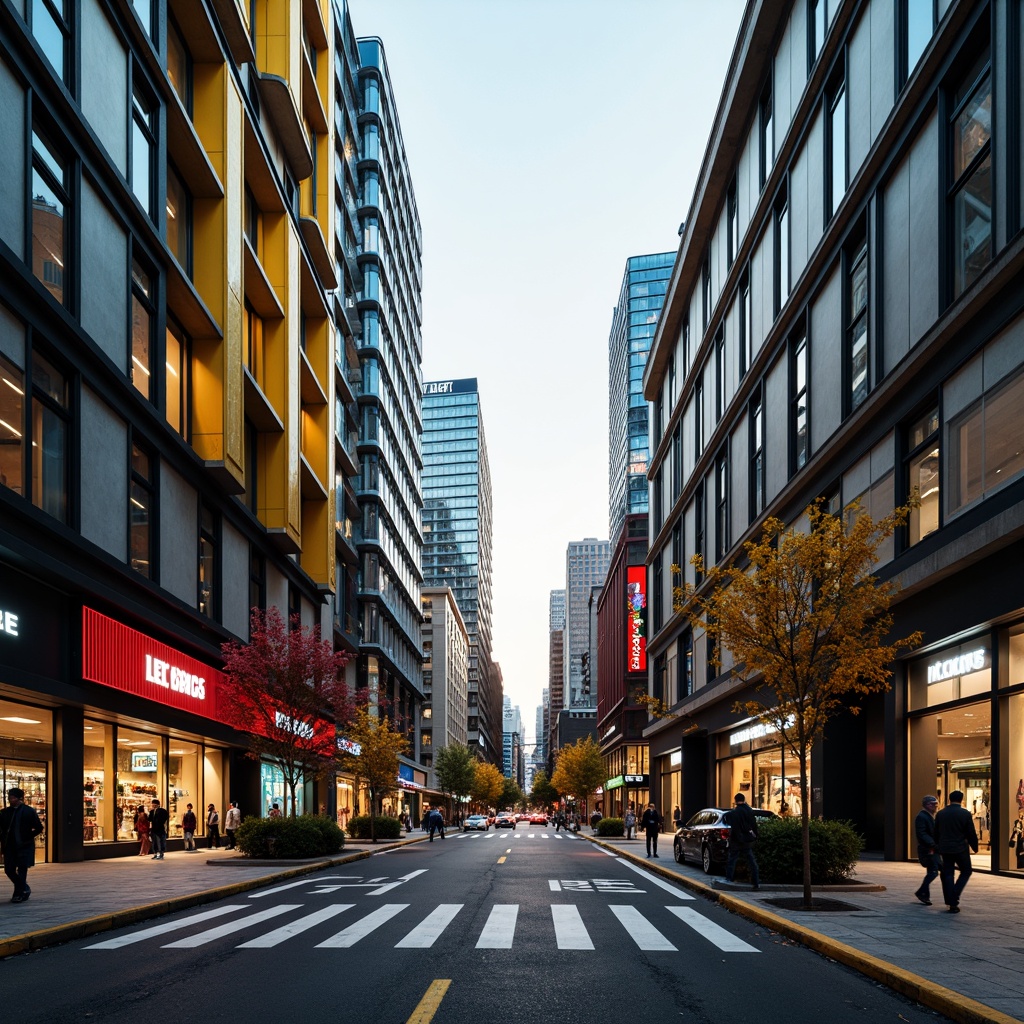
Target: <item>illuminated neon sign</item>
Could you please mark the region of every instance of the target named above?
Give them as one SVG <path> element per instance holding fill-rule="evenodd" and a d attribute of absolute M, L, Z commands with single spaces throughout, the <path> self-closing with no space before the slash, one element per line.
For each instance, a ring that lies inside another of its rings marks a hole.
<path fill-rule="evenodd" d="M 631 672 L 645 672 L 647 668 L 646 649 L 646 566 L 628 566 L 627 571 L 627 669 Z"/>

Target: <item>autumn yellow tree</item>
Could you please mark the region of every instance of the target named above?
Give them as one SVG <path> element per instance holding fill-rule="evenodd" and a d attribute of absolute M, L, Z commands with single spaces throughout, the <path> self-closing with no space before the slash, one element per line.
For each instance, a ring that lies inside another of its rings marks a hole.
<path fill-rule="evenodd" d="M 571 795 L 590 807 L 590 798 L 603 784 L 607 777 L 604 761 L 598 745 L 591 736 L 586 736 L 572 744 L 565 746 L 558 752 L 555 768 L 551 778 L 551 784 L 561 795 Z"/>
<path fill-rule="evenodd" d="M 474 766 L 474 777 L 470 792 L 471 799 L 488 807 L 496 806 L 504 788 L 505 776 L 490 762 L 477 761 Z"/>
<path fill-rule="evenodd" d="M 857 715 L 859 698 L 888 688 L 892 662 L 900 650 L 921 644 L 920 632 L 893 640 L 890 605 L 899 588 L 894 580 L 881 581 L 873 575 L 880 546 L 906 521 L 911 505 L 901 507 L 876 522 L 855 502 L 840 516 L 832 515 L 820 500 L 807 507 L 799 526 L 788 526 L 774 517 L 765 521 L 760 538 L 744 545 L 742 560 L 730 565 L 705 568 L 698 557 L 692 560 L 702 581 L 699 590 L 679 589 L 675 596 L 676 611 L 688 611 L 694 622 L 706 630 L 715 644 L 714 663 L 721 669 L 727 651 L 732 674 L 754 684 L 758 699 L 737 702 L 734 711 L 752 717 L 774 731 L 799 763 L 803 836 L 803 892 L 805 905 L 811 906 L 808 777 L 810 750 L 822 737 L 827 722 L 843 709 Z"/>

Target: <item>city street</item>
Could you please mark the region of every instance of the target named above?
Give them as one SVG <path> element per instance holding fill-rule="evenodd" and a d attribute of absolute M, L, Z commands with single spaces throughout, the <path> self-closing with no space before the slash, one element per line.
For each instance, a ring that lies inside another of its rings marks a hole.
<path fill-rule="evenodd" d="M 23 956 L 4 965 L 16 984 L 4 986 L 6 1015 L 22 1022 L 176 1020 L 194 1015 L 261 1022 L 362 1020 L 465 1022 L 486 1015 L 500 1019 L 616 1022 L 638 1013 L 648 1019 L 729 1022 L 799 1020 L 924 1022 L 946 1019 L 603 849 L 551 829 L 522 826 L 514 832 L 450 833 L 445 841 L 423 842 L 178 914 Z"/>

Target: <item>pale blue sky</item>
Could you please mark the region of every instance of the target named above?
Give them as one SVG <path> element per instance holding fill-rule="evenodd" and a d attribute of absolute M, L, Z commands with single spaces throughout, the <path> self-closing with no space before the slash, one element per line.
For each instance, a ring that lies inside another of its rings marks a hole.
<path fill-rule="evenodd" d="M 743 9 L 740 0 L 350 0 L 356 35 L 378 35 L 384 44 L 423 228 L 423 380 L 477 377 L 494 487 L 494 654 L 503 669 L 505 693 L 519 706 L 530 737 L 548 670 L 548 593 L 565 585 L 565 547 L 570 540 L 608 537 L 608 442 L 607 347 L 612 315 L 627 257 L 677 249 L 679 224 L 686 216 Z"/>

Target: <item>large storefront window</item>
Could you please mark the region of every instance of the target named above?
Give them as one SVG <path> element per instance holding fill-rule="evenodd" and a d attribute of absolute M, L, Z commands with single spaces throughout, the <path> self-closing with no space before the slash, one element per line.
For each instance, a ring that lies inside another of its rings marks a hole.
<path fill-rule="evenodd" d="M 1006 698 L 1004 706 L 1008 711 L 1003 716 L 1003 734 L 1008 756 L 1008 784 L 1005 789 L 1002 809 L 1009 828 L 1008 842 L 999 844 L 1001 862 L 998 866 L 1004 870 L 1024 872 L 1024 694 L 1019 693 Z M 1011 638 L 1011 646 L 1015 638 L 1019 643 L 1024 637 Z"/>
<path fill-rule="evenodd" d="M 802 811 L 799 762 L 794 754 L 780 745 L 778 732 L 757 722 L 720 738 L 719 744 L 718 799 L 720 807 L 731 807 L 736 793 L 743 793 L 751 807 L 771 811 L 783 817 L 800 815 Z M 812 793 L 812 780 L 808 777 L 808 794 Z"/>
<path fill-rule="evenodd" d="M 0 805 L 6 804 L 6 790 L 17 787 L 24 790 L 26 803 L 37 811 L 45 831 L 34 840 L 39 860 L 46 848 L 47 837 L 48 783 L 53 754 L 52 738 L 53 732 L 52 713 L 42 709 L 0 700 L 0 795 Z"/>
<path fill-rule="evenodd" d="M 162 738 L 152 734 L 117 727 L 117 770 L 114 833 L 110 836 L 105 834 L 102 838 L 116 838 L 120 840 L 133 840 L 132 832 L 135 814 L 141 805 L 147 812 L 152 808 L 152 799 L 159 799 L 166 807 L 163 782 L 165 769 Z M 168 806 L 172 823 L 175 818 L 176 809 Z"/>
<path fill-rule="evenodd" d="M 168 753 L 168 809 L 170 817 L 169 837 L 183 837 L 181 820 L 188 803 L 192 804 L 197 816 L 199 827 L 198 834 L 205 832 L 205 814 L 201 813 L 204 806 L 202 791 L 200 787 L 199 762 L 200 748 L 198 744 L 171 737 Z"/>
<path fill-rule="evenodd" d="M 83 791 L 83 839 L 85 843 L 109 841 L 114 839 L 114 817 L 112 793 L 108 789 L 108 785 L 112 786 L 115 773 L 113 758 L 113 726 L 86 720 L 84 726 Z"/>
<path fill-rule="evenodd" d="M 291 791 L 285 781 L 284 773 L 278 765 L 271 762 L 263 761 L 260 766 L 262 798 L 262 815 L 268 817 L 275 804 L 284 816 L 291 816 L 292 812 Z M 295 795 L 295 815 L 304 814 L 304 788 L 300 779 Z"/>

